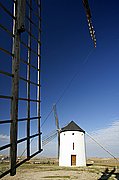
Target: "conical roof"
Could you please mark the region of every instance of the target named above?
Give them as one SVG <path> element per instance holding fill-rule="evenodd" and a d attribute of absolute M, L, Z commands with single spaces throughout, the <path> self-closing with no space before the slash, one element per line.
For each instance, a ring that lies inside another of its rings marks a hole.
<path fill-rule="evenodd" d="M 85 133 L 85 131 L 78 126 L 74 121 L 71 121 L 68 125 L 60 129 L 62 130 L 59 132 L 70 131 L 79 131 Z"/>

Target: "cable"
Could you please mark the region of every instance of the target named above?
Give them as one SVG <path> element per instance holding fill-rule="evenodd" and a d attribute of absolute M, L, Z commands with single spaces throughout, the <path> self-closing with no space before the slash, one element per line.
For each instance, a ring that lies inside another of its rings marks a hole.
<path fill-rule="evenodd" d="M 78 71 L 76 71 L 72 77 L 67 85 L 62 92 L 62 93 L 58 99 L 57 100 L 55 104 L 56 105 L 61 101 L 65 94 L 67 90 L 68 90 L 72 83 L 79 73 L 79 69 Z M 83 65 L 84 65 L 88 62 L 88 58 L 90 57 L 94 50 L 94 47 L 87 55 L 84 59 L 83 61 Z M 53 107 L 50 112 L 49 112 L 47 116 L 41 125 L 41 128 L 43 126 L 53 111 Z"/>
<path fill-rule="evenodd" d="M 27 151 L 27 147 L 26 147 L 20 156 L 20 160 L 21 158 L 26 151 Z M 30 145 L 31 143 L 34 139 L 35 138 L 34 136 L 32 140 L 31 138 Z"/>
<path fill-rule="evenodd" d="M 45 123 L 51 114 L 53 110 L 53 107 L 50 112 L 48 114 L 43 122 L 40 127 L 41 128 Z"/>
<path fill-rule="evenodd" d="M 42 146 L 44 146 L 50 142 L 57 136 L 57 132 L 55 133 L 51 136 L 46 139 L 47 140 L 42 141 Z"/>
<path fill-rule="evenodd" d="M 49 137 L 55 134 L 56 133 L 58 132 L 55 130 L 54 131 L 47 135 L 42 137 L 42 141 L 44 141 Z"/>
<path fill-rule="evenodd" d="M 111 155 L 109 156 L 111 156 L 116 160 L 119 162 L 119 160 L 109 151 L 104 147 L 96 140 L 90 135 L 86 132 L 85 132 L 87 135 L 88 136 L 97 144 L 105 151 L 109 154 Z"/>
<path fill-rule="evenodd" d="M 58 132 L 55 130 L 50 133 L 42 137 L 42 141 L 44 141 L 56 133 Z"/>

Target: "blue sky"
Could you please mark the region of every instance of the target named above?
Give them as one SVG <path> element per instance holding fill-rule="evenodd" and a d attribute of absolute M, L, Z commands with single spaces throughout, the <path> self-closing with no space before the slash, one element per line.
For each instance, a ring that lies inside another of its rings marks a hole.
<path fill-rule="evenodd" d="M 119 9 L 118 11 L 119 4 L 119 0 L 111 1 L 104 1 L 102 0 L 98 1 L 90 0 L 89 2 L 92 14 L 92 23 L 96 32 L 97 46 L 96 48 L 93 47 L 93 43 L 90 36 L 86 17 L 82 2 L 81 0 L 42 0 L 42 51 L 41 55 L 42 59 L 41 68 L 41 124 L 45 121 L 41 129 L 42 131 L 42 135 L 44 135 L 55 129 L 55 122 L 53 112 L 46 121 L 47 116 L 52 109 L 53 104 L 62 96 L 62 98 L 57 105 L 57 109 L 60 126 L 61 127 L 73 120 L 81 127 L 89 133 L 96 132 L 102 132 L 101 130 L 107 129 L 115 123 L 117 127 L 119 126 L 118 122 L 119 118 L 119 48 Z M 44 154 L 52 155 L 56 155 L 56 139 L 52 145 L 46 146 L 44 150 Z M 114 145 L 113 153 L 119 156 L 118 151 L 117 144 Z M 92 151 L 90 147 L 88 149 L 88 155 Z M 102 156 L 102 150 L 97 154 Z M 113 139 L 115 140 L 115 136 L 112 132 Z M 107 131 L 103 131 L 103 133 L 107 133 Z M 112 128 L 114 133 L 115 128 Z M 26 113 L 22 111 L 23 115 Z M 65 94 L 63 93 L 66 88 Z M 109 144 L 107 148 L 110 148 Z M 117 132 L 117 137 L 119 137 Z"/>

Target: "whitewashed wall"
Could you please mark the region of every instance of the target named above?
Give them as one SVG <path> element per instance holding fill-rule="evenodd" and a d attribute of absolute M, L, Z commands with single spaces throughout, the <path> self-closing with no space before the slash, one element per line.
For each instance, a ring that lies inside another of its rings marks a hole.
<path fill-rule="evenodd" d="M 71 155 L 76 155 L 76 166 L 86 166 L 86 162 L 85 145 L 85 136 L 84 138 L 85 134 L 83 132 L 75 131 L 64 131 L 66 132 L 61 132 L 60 135 L 60 153 L 59 162 L 59 166 L 71 166 Z M 73 148 L 73 141 L 74 143 L 74 151 Z M 75 133 L 74 134 L 74 135 L 71 134 Z"/>

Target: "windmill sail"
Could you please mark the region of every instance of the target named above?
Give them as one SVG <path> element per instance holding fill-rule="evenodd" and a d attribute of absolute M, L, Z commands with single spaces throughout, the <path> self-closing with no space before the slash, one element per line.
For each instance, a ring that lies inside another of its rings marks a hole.
<path fill-rule="evenodd" d="M 54 105 L 53 106 L 54 113 L 55 119 L 55 121 L 57 129 L 59 129 L 59 124 L 57 112 L 56 108 L 56 104 Z"/>
<path fill-rule="evenodd" d="M 92 18 L 90 9 L 89 5 L 88 0 L 82 0 L 83 2 L 84 8 L 86 12 L 87 19 L 90 33 L 92 39 L 94 44 L 94 47 L 96 47 L 96 39 L 95 32 L 93 27 L 91 18 Z"/>
<path fill-rule="evenodd" d="M 60 133 L 59 122 L 56 108 L 56 104 L 54 105 L 53 106 L 54 113 L 55 121 L 56 125 L 58 134 L 58 158 L 59 160 L 60 147 Z"/>

